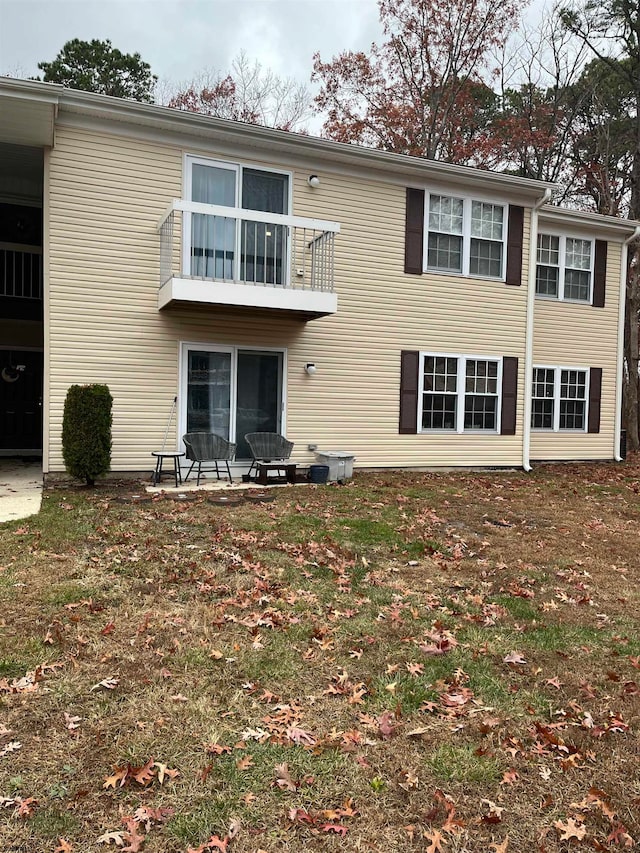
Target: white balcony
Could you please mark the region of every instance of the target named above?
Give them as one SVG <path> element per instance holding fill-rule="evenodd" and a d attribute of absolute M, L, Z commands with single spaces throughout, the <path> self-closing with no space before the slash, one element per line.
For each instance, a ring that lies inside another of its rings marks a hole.
<path fill-rule="evenodd" d="M 291 313 L 307 320 L 335 313 L 337 309 L 337 296 L 334 289 L 334 240 L 341 226 L 334 222 L 179 200 L 174 200 L 159 222 L 160 244 L 160 286 L 158 304 L 160 309 L 176 303 L 190 303 L 277 310 Z"/>

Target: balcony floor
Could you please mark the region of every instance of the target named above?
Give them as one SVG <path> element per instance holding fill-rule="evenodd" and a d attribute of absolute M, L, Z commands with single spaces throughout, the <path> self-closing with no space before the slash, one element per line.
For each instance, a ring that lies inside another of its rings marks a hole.
<path fill-rule="evenodd" d="M 290 313 L 300 317 L 306 321 L 337 313 L 337 296 L 335 292 L 274 286 L 249 284 L 241 282 L 225 282 L 174 277 L 168 280 L 159 290 L 158 308 L 163 309 L 178 303 L 194 303 L 232 307 L 276 310 Z"/>

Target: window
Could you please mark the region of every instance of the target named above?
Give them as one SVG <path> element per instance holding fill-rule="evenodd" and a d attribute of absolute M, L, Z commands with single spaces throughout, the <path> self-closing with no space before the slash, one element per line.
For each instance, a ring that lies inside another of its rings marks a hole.
<path fill-rule="evenodd" d="M 497 431 L 500 406 L 499 390 L 501 382 L 502 360 L 458 355 L 422 354 L 421 361 L 422 372 L 421 389 L 421 427 L 423 431 L 440 430 L 456 432 L 473 431 Z"/>
<path fill-rule="evenodd" d="M 533 379 L 532 406 L 532 427 L 538 429 L 553 429 L 554 421 L 555 375 L 554 369 L 544 368 L 534 368 Z"/>
<path fill-rule="evenodd" d="M 587 425 L 588 369 L 572 368 L 534 367 L 533 376 L 532 407 L 531 425 L 533 429 L 560 431 L 584 431 Z"/>
<path fill-rule="evenodd" d="M 594 252 L 592 240 L 539 233 L 537 248 L 536 293 L 541 296 L 564 300 L 569 300 L 591 303 Z"/>
<path fill-rule="evenodd" d="M 428 232 L 426 252 L 426 265 L 429 270 L 490 278 L 503 278 L 505 215 L 505 206 L 482 201 L 434 194 L 428 196 Z"/>
<path fill-rule="evenodd" d="M 195 277 L 278 285 L 286 284 L 288 240 L 288 227 L 282 224 L 269 222 L 269 214 L 289 214 L 289 175 L 193 157 L 187 157 L 187 197 L 190 202 L 215 206 L 213 213 L 187 212 L 184 217 L 185 272 Z M 247 220 L 240 217 L 239 209 L 249 210 L 265 214 L 258 219 Z"/>

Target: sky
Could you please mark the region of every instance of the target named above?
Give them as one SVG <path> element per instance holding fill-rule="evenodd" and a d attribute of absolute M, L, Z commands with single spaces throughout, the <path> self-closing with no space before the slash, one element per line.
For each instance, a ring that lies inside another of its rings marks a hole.
<path fill-rule="evenodd" d="M 271 68 L 278 74 L 308 83 L 312 68 L 312 56 L 318 50 L 324 60 L 345 49 L 366 49 L 380 34 L 376 0 L 0 0 L 0 73 L 23 77 L 37 75 L 37 62 L 53 60 L 65 42 L 73 38 L 109 40 L 124 53 L 139 52 L 161 81 L 188 82 L 205 69 L 227 71 L 234 57 L 244 48 L 249 58 Z"/>

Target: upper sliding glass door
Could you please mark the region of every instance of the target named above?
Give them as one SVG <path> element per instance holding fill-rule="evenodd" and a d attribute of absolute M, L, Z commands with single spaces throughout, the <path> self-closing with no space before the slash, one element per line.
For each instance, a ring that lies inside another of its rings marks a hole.
<path fill-rule="evenodd" d="M 284 353 L 280 351 L 257 350 L 185 345 L 183 352 L 183 432 L 200 431 L 216 433 L 237 443 L 236 460 L 250 460 L 250 453 L 244 437 L 249 432 L 281 432 L 283 424 L 283 399 Z"/>
<path fill-rule="evenodd" d="M 269 214 L 286 215 L 290 210 L 290 178 L 287 174 L 188 157 L 187 162 L 187 192 L 189 201 L 230 209 L 227 216 L 222 210 L 215 213 L 189 212 L 185 214 L 183 238 L 185 242 L 184 266 L 190 275 L 203 278 L 281 286 L 287 284 L 289 233 L 289 226 L 269 221 Z M 240 218 L 239 209 L 257 212 L 261 221 Z"/>

